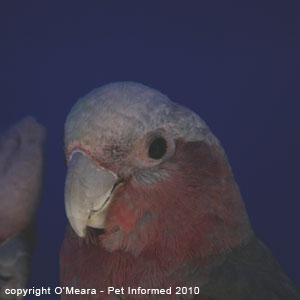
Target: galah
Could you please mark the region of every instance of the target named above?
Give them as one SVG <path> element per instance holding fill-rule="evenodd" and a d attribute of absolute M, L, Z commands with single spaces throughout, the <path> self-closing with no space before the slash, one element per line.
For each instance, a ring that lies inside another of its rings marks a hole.
<path fill-rule="evenodd" d="M 65 151 L 68 168 L 65 187 L 65 206 L 69 224 L 61 250 L 61 284 L 66 290 L 61 299 L 187 299 L 210 300 L 293 300 L 300 299 L 299 294 L 268 249 L 252 230 L 241 195 L 225 153 L 220 143 L 200 117 L 189 109 L 172 102 L 162 93 L 141 84 L 130 82 L 122 82 L 109 84 L 94 90 L 76 103 L 69 114 L 65 126 Z M 137 289 L 133 295 L 131 289 Z"/>
<path fill-rule="evenodd" d="M 25 288 L 29 279 L 31 258 L 34 247 L 35 235 L 34 225 L 36 212 L 40 201 L 43 181 L 45 129 L 31 117 L 26 117 L 13 126 L 1 137 L 0 144 L 0 299 L 22 299 L 21 295 L 18 297 L 7 290 Z"/>

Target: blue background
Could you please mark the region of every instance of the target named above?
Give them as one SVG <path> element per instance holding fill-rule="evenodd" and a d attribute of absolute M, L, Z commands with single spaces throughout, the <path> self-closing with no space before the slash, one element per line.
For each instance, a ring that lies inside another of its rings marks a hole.
<path fill-rule="evenodd" d="M 234 3 L 226 1 L 112 1 L 108 4 L 103 1 L 2 1 L 0 5 L 0 97 L 1 101 L 0 120 L 1 131 L 27 114 L 33 115 L 47 128 L 45 189 L 37 220 L 39 239 L 34 257 L 30 286 L 38 287 L 59 286 L 59 251 L 67 221 L 64 210 L 64 183 L 66 171 L 63 150 L 63 126 L 68 112 L 77 99 L 94 88 L 109 82 L 128 80 L 140 82 L 155 88 L 166 94 L 174 101 L 185 105 L 198 113 L 208 124 L 225 148 L 248 210 L 254 229 L 271 249 L 288 275 L 300 290 L 300 234 L 299 159 L 300 99 L 300 22 L 298 1 L 238 1 Z M 47 299 L 60 297 L 47 295 Z"/>

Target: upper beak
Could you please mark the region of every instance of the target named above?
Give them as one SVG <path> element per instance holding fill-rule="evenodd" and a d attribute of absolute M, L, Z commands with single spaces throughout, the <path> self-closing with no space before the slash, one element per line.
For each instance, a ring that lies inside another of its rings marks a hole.
<path fill-rule="evenodd" d="M 103 169 L 97 166 L 90 160 L 86 154 L 80 151 L 75 151 L 72 155 L 70 161 L 67 174 L 65 186 L 65 206 L 67 216 L 72 227 L 79 237 L 85 237 L 87 226 L 98 228 L 103 228 L 105 225 L 107 208 L 112 191 L 118 180 L 118 176 L 112 172 Z"/>

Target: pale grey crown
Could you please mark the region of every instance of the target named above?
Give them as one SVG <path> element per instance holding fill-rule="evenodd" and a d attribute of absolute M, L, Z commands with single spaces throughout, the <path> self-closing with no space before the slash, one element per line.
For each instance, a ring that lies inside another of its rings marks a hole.
<path fill-rule="evenodd" d="M 67 145 L 73 141 L 79 141 L 83 142 L 93 139 L 93 143 L 99 146 L 113 143 L 130 145 L 148 132 L 159 128 L 163 128 L 176 139 L 182 137 L 187 141 L 200 141 L 204 140 L 210 144 L 215 144 L 220 145 L 218 141 L 201 118 L 196 114 L 190 110 L 178 104 L 173 103 L 168 97 L 157 91 L 142 84 L 131 82 L 118 82 L 105 85 L 94 90 L 79 100 L 74 106 L 68 116 L 65 128 L 65 143 Z"/>

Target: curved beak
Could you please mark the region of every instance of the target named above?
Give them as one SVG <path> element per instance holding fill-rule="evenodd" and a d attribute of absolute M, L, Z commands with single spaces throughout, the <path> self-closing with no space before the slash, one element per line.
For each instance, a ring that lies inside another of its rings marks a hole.
<path fill-rule="evenodd" d="M 85 237 L 87 226 L 98 228 L 103 228 L 105 224 L 107 210 L 111 194 L 118 181 L 118 176 L 112 172 L 103 169 L 97 166 L 90 160 L 86 154 L 80 151 L 74 151 L 71 157 L 68 169 L 65 186 L 65 207 L 67 216 L 72 227 L 79 237 Z"/>

